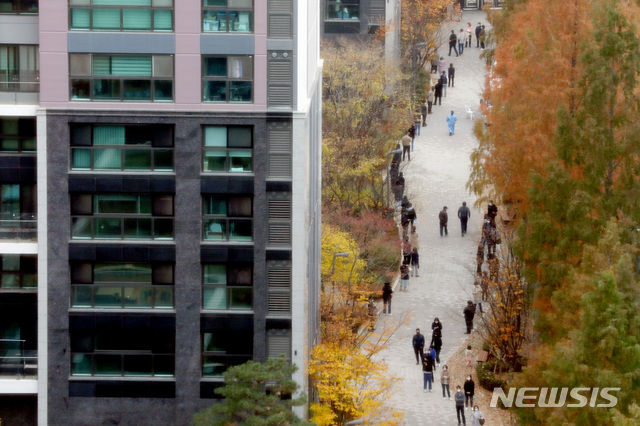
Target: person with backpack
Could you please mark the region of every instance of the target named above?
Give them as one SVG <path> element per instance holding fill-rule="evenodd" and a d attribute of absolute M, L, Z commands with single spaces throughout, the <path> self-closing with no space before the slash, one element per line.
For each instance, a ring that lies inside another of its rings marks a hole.
<path fill-rule="evenodd" d="M 461 233 L 463 237 L 467 232 L 467 224 L 468 220 L 470 217 L 470 209 L 467 207 L 466 202 L 463 201 L 462 205 L 459 209 L 458 212 L 458 216 L 460 220 L 461 226 Z"/>

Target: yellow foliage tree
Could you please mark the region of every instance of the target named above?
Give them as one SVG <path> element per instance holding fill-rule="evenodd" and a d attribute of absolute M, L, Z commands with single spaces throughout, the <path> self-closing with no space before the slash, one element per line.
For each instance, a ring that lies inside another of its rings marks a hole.
<path fill-rule="evenodd" d="M 402 415 L 384 410 L 384 402 L 389 394 L 393 391 L 394 383 L 397 378 L 386 375 L 386 364 L 382 361 L 375 361 L 361 351 L 339 345 L 334 342 L 327 342 L 315 347 L 312 352 L 312 359 L 309 366 L 309 372 L 318 392 L 320 402 L 310 404 L 313 416 L 310 420 L 320 426 L 328 426 L 341 425 L 349 421 L 362 418 L 366 424 L 373 424 L 381 426 L 393 426 L 401 424 Z"/>
<path fill-rule="evenodd" d="M 333 226 L 322 224 L 321 252 L 321 274 L 324 281 L 330 280 L 336 282 L 349 284 L 362 280 L 367 266 L 366 262 L 360 258 L 360 249 L 357 243 L 348 233 L 344 232 Z M 333 257 L 337 253 L 349 253 L 348 257 Z"/>

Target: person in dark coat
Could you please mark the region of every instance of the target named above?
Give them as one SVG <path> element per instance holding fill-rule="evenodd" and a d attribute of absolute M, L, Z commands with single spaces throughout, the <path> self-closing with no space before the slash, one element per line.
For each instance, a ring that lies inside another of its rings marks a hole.
<path fill-rule="evenodd" d="M 420 360 L 424 360 L 424 349 L 425 341 L 424 336 L 420 332 L 420 328 L 416 329 L 416 333 L 413 337 L 412 342 L 413 347 L 416 358 L 416 365 L 419 364 Z"/>
<path fill-rule="evenodd" d="M 434 96 L 435 98 L 434 105 L 441 105 L 442 99 L 442 97 L 443 85 L 439 80 L 434 87 Z"/>
<path fill-rule="evenodd" d="M 422 122 L 422 126 L 426 126 L 426 117 L 428 113 L 428 109 L 427 102 L 426 100 L 422 103 L 421 108 Z"/>
<path fill-rule="evenodd" d="M 411 204 L 406 195 L 404 195 L 401 202 L 401 208 L 404 210 Z"/>
<path fill-rule="evenodd" d="M 438 367 L 439 365 L 440 367 L 440 360 L 439 355 L 441 351 L 442 345 L 442 338 L 440 337 L 433 337 L 432 340 L 432 345 L 435 350 L 435 359 Z"/>
<path fill-rule="evenodd" d="M 456 57 L 460 55 L 458 55 L 457 44 L 457 37 L 454 30 L 451 30 L 451 34 L 449 36 L 449 54 L 447 55 L 451 56 L 451 50 L 453 49 L 456 54 Z"/>
<path fill-rule="evenodd" d="M 482 31 L 482 26 L 480 22 L 478 22 L 478 24 L 475 29 L 475 33 L 477 45 L 476 48 L 480 47 L 480 38 L 479 40 L 481 29 Z M 480 10 L 480 5 L 479 8 Z"/>
<path fill-rule="evenodd" d="M 472 408 L 473 406 L 473 400 L 475 384 L 471 376 L 468 376 L 464 384 L 465 401 L 466 409 L 468 410 Z"/>
<path fill-rule="evenodd" d="M 436 317 L 432 323 L 431 329 L 432 327 L 433 336 L 436 336 L 436 334 L 441 337 L 442 335 L 442 331 L 443 327 L 438 317 Z"/>
<path fill-rule="evenodd" d="M 417 247 L 413 247 L 411 255 L 411 274 L 412 278 L 414 275 L 419 278 L 419 256 L 418 249 Z"/>
<path fill-rule="evenodd" d="M 394 194 L 394 198 L 396 202 L 400 202 L 403 196 L 405 183 L 405 180 L 402 172 L 400 172 L 395 180 L 393 184 L 392 190 Z"/>
<path fill-rule="evenodd" d="M 413 208 L 411 203 L 410 202 L 406 210 L 407 218 L 409 220 L 411 227 L 411 232 L 415 234 L 414 227 L 414 223 L 416 219 L 417 221 L 417 216 L 414 208 Z"/>
<path fill-rule="evenodd" d="M 449 87 L 454 87 L 455 71 L 455 67 L 454 69 L 453 63 L 451 63 L 448 69 L 448 83 Z"/>
<path fill-rule="evenodd" d="M 424 392 L 427 393 L 427 384 L 428 386 L 429 392 L 432 392 L 432 386 L 434 375 L 433 377 L 435 367 L 435 363 L 431 354 L 428 350 L 422 361 L 422 366 L 424 382 L 423 381 Z"/>
<path fill-rule="evenodd" d="M 442 83 L 444 97 L 447 97 L 447 91 L 448 83 L 448 79 L 445 71 L 442 71 L 442 72 L 439 79 L 440 83 Z"/>
<path fill-rule="evenodd" d="M 448 235 L 447 225 L 448 221 L 447 206 L 444 206 L 442 211 L 439 212 L 439 216 L 440 232 L 441 238 L 443 235 L 443 229 L 444 231 L 444 235 Z"/>
<path fill-rule="evenodd" d="M 383 308 L 383 314 L 391 314 L 391 303 L 393 291 L 389 282 L 385 282 L 382 290 Z"/>
<path fill-rule="evenodd" d="M 461 231 L 463 237 L 467 232 L 467 223 L 470 216 L 470 209 L 467 207 L 466 202 L 463 201 L 462 205 L 459 209 L 458 212 L 458 216 L 460 220 L 461 226 Z"/>
<path fill-rule="evenodd" d="M 477 265 L 477 273 L 480 274 L 482 273 L 482 265 L 484 262 L 484 246 L 485 245 L 482 244 L 478 245 L 476 261 Z"/>
<path fill-rule="evenodd" d="M 466 328 L 467 330 L 465 334 L 471 334 L 471 332 L 473 328 L 473 321 L 475 314 L 475 309 L 472 301 L 470 300 L 469 300 L 466 307 L 464 308 L 463 312 L 465 320 Z"/>

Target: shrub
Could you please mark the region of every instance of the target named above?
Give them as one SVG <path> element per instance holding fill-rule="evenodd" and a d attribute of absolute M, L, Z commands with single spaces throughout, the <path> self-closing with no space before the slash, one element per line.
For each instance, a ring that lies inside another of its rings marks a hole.
<path fill-rule="evenodd" d="M 496 361 L 497 360 L 493 360 L 483 363 L 478 363 L 476 369 L 478 377 L 479 382 L 482 387 L 492 392 L 494 388 L 499 387 L 505 389 L 507 385 L 505 381 L 496 377 L 493 371 Z"/>

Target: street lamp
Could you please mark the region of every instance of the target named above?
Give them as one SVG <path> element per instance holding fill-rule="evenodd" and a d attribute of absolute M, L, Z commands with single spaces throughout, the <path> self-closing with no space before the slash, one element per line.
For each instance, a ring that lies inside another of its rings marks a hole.
<path fill-rule="evenodd" d="M 389 215 L 390 193 L 390 162 L 389 160 L 390 156 L 397 154 L 402 154 L 402 149 L 398 148 L 397 149 L 390 151 L 387 155 L 387 177 L 386 175 L 387 183 L 387 201 L 386 205 L 387 213 L 387 217 L 391 215 Z"/>
<path fill-rule="evenodd" d="M 351 252 L 336 252 L 338 253 L 334 253 L 332 261 L 332 277 L 335 272 L 335 261 L 336 257 L 349 257 L 350 253 Z"/>
<path fill-rule="evenodd" d="M 349 426 L 362 425 L 364 421 L 363 419 L 359 419 L 351 421 L 350 421 L 344 424 L 344 426 Z"/>

